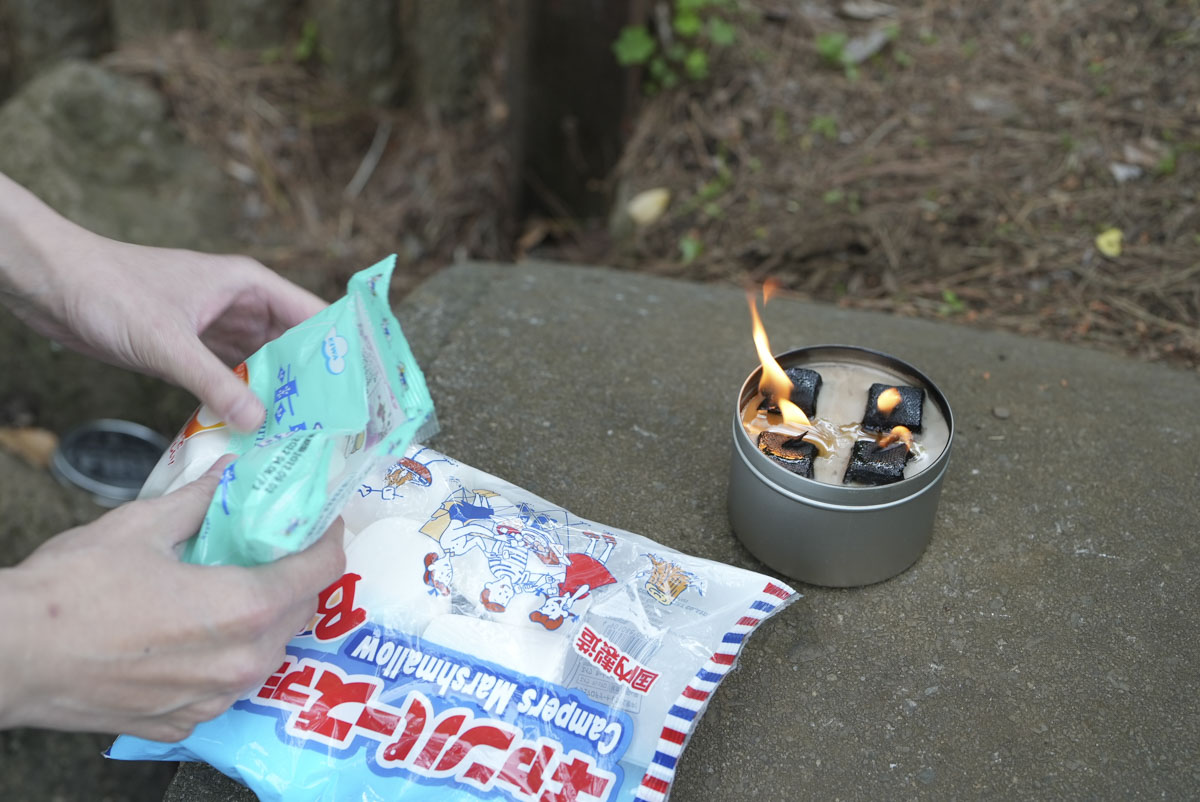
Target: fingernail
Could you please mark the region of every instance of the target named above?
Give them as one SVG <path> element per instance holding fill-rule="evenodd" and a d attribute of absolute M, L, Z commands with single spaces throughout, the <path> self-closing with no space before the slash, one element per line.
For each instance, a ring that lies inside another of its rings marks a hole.
<path fill-rule="evenodd" d="M 238 454 L 230 452 L 223 455 L 216 461 L 210 469 L 210 471 L 217 473 L 223 473 L 226 467 L 237 460 Z"/>

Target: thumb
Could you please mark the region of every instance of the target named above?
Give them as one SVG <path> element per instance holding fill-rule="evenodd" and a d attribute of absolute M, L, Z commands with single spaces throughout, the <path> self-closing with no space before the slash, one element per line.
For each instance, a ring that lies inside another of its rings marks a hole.
<path fill-rule="evenodd" d="M 288 555 L 272 563 L 255 567 L 259 582 L 272 593 L 295 602 L 312 598 L 342 575 L 346 565 L 344 545 L 344 524 L 339 516 L 317 541 L 302 551 Z"/>
<path fill-rule="evenodd" d="M 267 414 L 264 406 L 247 384 L 243 381 L 196 337 L 189 334 L 186 348 L 178 349 L 176 354 L 164 368 L 166 377 L 189 391 L 225 421 L 240 431 L 253 431 L 261 425 Z"/>
<path fill-rule="evenodd" d="M 225 468 L 234 461 L 236 455 L 228 454 L 219 459 L 199 478 L 161 497 L 136 503 L 151 514 L 150 530 L 154 538 L 164 547 L 169 549 L 186 540 L 198 532 L 218 487 Z"/>

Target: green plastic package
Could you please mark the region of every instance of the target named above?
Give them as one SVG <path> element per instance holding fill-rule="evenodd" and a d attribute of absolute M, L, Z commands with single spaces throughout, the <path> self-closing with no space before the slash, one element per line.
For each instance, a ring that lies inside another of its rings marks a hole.
<path fill-rule="evenodd" d="M 162 495 L 199 477 L 225 453 L 237 454 L 237 459 L 226 467 L 199 533 L 187 542 L 182 558 L 192 563 L 249 565 L 267 562 L 308 547 L 331 524 L 378 455 L 402 452 L 419 435 L 422 439 L 437 431 L 433 406 L 422 374 L 388 304 L 387 293 L 396 258 L 392 256 L 350 278 L 346 297 L 265 345 L 235 369 L 267 407 L 266 420 L 256 433 L 235 432 L 203 405 L 190 418 L 156 466 L 139 494 L 142 498 Z"/>

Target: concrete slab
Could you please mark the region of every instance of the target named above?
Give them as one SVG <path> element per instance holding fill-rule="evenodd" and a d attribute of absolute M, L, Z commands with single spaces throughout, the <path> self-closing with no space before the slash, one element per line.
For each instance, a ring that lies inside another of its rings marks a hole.
<path fill-rule="evenodd" d="M 736 671 L 722 685 L 682 758 L 673 800 L 1081 798 L 1188 798 L 1200 787 L 1200 640 L 1197 636 L 1200 418 L 1200 376 L 1059 344 L 780 299 L 768 306 L 765 319 L 776 351 L 816 343 L 850 343 L 886 350 L 922 368 L 944 390 L 957 416 L 958 432 L 932 544 L 917 565 L 893 580 L 862 589 L 836 590 L 797 585 L 806 597 L 764 626 L 749 642 Z M 639 532 L 684 551 L 762 571 L 731 533 L 725 513 L 730 419 L 736 389 L 756 364 L 744 297 L 735 289 L 684 283 L 629 273 L 546 264 L 476 265 L 455 266 L 431 279 L 403 302 L 399 313 L 431 384 L 444 432 L 431 444 L 590 518 Z M 202 767 L 183 768 L 167 799 L 249 799 L 247 792 Z"/>

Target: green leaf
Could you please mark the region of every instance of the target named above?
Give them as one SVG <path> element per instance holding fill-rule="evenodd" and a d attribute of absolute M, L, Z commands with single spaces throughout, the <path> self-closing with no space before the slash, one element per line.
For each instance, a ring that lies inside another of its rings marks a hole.
<path fill-rule="evenodd" d="M 698 34 L 702 27 L 702 22 L 699 16 L 695 13 L 680 11 L 675 16 L 673 22 L 673 27 L 676 33 L 685 38 L 690 38 Z"/>
<path fill-rule="evenodd" d="M 708 38 L 715 46 L 722 47 L 727 47 L 734 43 L 736 36 L 736 32 L 734 27 L 719 17 L 711 17 L 708 22 Z"/>
<path fill-rule="evenodd" d="M 708 59 L 706 54 L 703 50 L 695 49 L 689 52 L 684 62 L 684 67 L 689 77 L 695 80 L 702 80 L 708 76 Z"/>
<path fill-rule="evenodd" d="M 960 314 L 966 311 L 966 306 L 956 293 L 949 289 L 942 290 L 942 298 L 943 302 L 939 308 L 939 313 L 944 316 Z"/>
<path fill-rule="evenodd" d="M 810 124 L 810 130 L 814 133 L 818 134 L 831 141 L 837 139 L 839 132 L 838 126 L 836 121 L 832 116 L 824 115 L 817 115 L 812 120 Z"/>
<path fill-rule="evenodd" d="M 1158 162 L 1155 166 L 1154 171 L 1158 176 L 1169 176 L 1175 173 L 1177 166 L 1177 149 L 1171 148 Z"/>
<path fill-rule="evenodd" d="M 678 244 L 683 264 L 689 264 L 699 257 L 703 250 L 703 243 L 699 238 L 691 234 L 687 234 L 680 238 Z"/>
<path fill-rule="evenodd" d="M 826 32 L 818 35 L 816 39 L 816 46 L 818 54 L 826 61 L 836 66 L 842 66 L 844 62 L 844 52 L 848 39 L 847 34 L 840 32 Z"/>
<path fill-rule="evenodd" d="M 294 46 L 293 57 L 296 62 L 306 62 L 316 54 L 319 36 L 319 29 L 317 23 L 311 19 L 304 22 L 299 42 Z"/>
<path fill-rule="evenodd" d="M 647 62 L 656 49 L 656 41 L 644 25 L 623 27 L 619 36 L 612 46 L 613 51 L 619 64 L 623 66 L 643 65 Z"/>

